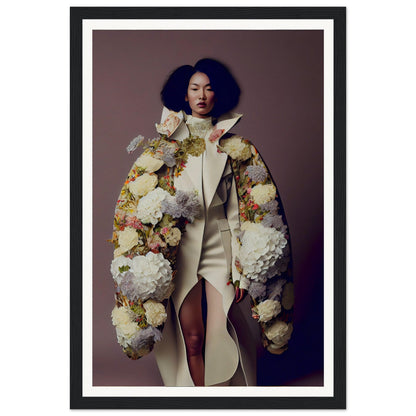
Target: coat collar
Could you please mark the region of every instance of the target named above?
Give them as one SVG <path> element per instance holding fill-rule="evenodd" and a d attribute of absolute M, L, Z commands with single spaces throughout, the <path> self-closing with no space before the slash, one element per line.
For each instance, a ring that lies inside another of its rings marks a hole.
<path fill-rule="evenodd" d="M 204 197 L 206 206 L 210 206 L 216 191 L 218 184 L 221 179 L 228 157 L 226 153 L 218 153 L 216 145 L 219 139 L 241 120 L 242 114 L 230 112 L 223 115 L 217 119 L 208 139 L 212 143 L 207 143 L 206 151 L 210 158 L 210 164 L 209 168 L 204 164 Z M 160 124 L 156 124 L 157 131 L 161 134 L 166 134 L 169 139 L 178 141 L 182 141 L 189 137 L 189 131 L 186 125 L 186 116 L 184 112 L 175 112 L 164 107 Z M 200 165 L 194 160 L 190 159 L 187 164 L 187 167 L 182 174 L 186 176 L 196 187 L 200 191 L 202 191 L 202 187 Z"/>
<path fill-rule="evenodd" d="M 186 139 L 190 134 L 185 122 L 185 114 L 183 111 L 175 112 L 165 107 L 163 107 L 162 115 L 160 124 L 156 124 L 156 129 L 159 134 L 166 134 L 170 140 L 182 141 Z M 209 139 L 213 142 L 217 141 L 235 125 L 240 121 L 242 114 L 232 112 L 228 112 L 219 117 L 216 122 L 212 133 Z"/>

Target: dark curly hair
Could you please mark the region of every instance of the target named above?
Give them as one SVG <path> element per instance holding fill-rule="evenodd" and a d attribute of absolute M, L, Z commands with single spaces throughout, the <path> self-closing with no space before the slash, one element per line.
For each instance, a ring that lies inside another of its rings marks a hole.
<path fill-rule="evenodd" d="M 208 77 L 212 88 L 215 93 L 216 102 L 211 113 L 212 117 L 218 117 L 236 107 L 239 101 L 241 91 L 239 86 L 233 76 L 225 65 L 213 59 L 205 58 L 198 61 L 195 66 L 187 65 L 180 66 L 171 73 L 164 85 L 161 92 L 161 99 L 165 107 L 177 112 L 183 109 L 187 114 L 191 114 L 191 110 L 188 103 L 185 100 L 190 78 L 197 72 L 205 73 Z"/>

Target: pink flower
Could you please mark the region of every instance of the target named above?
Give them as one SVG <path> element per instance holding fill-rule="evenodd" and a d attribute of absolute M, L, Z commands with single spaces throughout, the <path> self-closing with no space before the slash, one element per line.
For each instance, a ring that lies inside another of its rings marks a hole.
<path fill-rule="evenodd" d="M 252 188 L 248 188 L 247 191 L 248 194 L 250 194 L 252 190 Z"/>
<path fill-rule="evenodd" d="M 139 229 L 143 229 L 143 225 L 142 224 L 138 219 L 137 217 L 133 216 L 129 216 L 127 217 L 126 218 L 126 222 L 125 226 L 134 227 L 132 228 Z"/>
<path fill-rule="evenodd" d="M 151 242 L 148 244 L 150 249 L 154 252 L 154 250 L 156 250 L 160 247 L 160 243 L 158 242 Z"/>
<path fill-rule="evenodd" d="M 169 230 L 168 227 L 163 227 L 165 228 L 162 228 L 161 232 L 163 235 L 168 233 Z"/>
<path fill-rule="evenodd" d="M 210 136 L 209 139 L 210 142 L 214 142 L 220 138 L 223 134 L 224 133 L 224 129 L 217 129 L 213 131 Z"/>

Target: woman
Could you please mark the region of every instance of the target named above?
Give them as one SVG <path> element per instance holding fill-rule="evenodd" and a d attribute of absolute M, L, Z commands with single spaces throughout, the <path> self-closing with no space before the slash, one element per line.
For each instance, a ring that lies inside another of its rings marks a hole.
<path fill-rule="evenodd" d="M 152 141 L 133 166 L 117 203 L 113 239 L 116 249 L 111 271 L 118 289 L 117 306 L 112 312 L 119 342 L 131 358 L 138 358 L 151 350 L 154 343 L 156 358 L 165 386 L 255 385 L 255 350 L 249 328 L 236 304 L 242 301 L 248 292 L 251 296 L 253 317 L 258 320 L 263 331 L 263 344 L 272 353 L 280 354 L 285 350 L 292 331 L 293 297 L 289 235 L 279 196 L 266 167 L 252 144 L 228 132 L 240 119 L 242 115 L 229 112 L 238 104 L 240 89 L 229 71 L 223 64 L 211 59 L 201 59 L 194 67 L 186 65 L 175 70 L 165 83 L 161 95 L 164 106 L 161 123 L 156 125 L 160 138 Z"/>

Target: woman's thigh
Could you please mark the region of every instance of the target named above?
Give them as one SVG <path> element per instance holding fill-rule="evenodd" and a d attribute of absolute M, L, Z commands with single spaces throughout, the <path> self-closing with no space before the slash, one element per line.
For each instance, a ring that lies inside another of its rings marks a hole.
<path fill-rule="evenodd" d="M 217 291 L 217 289 L 207 281 L 205 283 L 205 288 L 207 304 L 207 332 L 214 335 L 217 330 L 221 330 L 226 326 L 227 322 L 227 318 L 224 312 L 223 307 L 223 298 L 221 293 Z"/>

